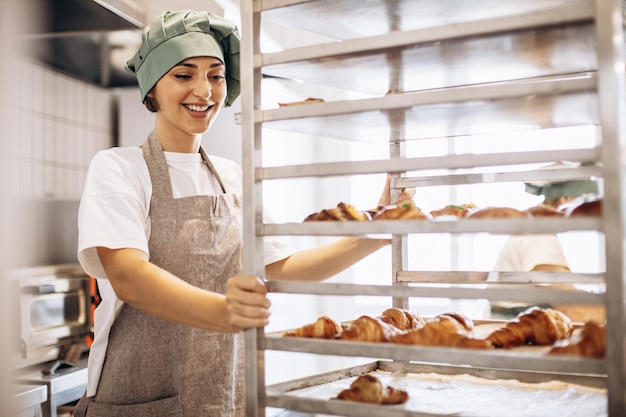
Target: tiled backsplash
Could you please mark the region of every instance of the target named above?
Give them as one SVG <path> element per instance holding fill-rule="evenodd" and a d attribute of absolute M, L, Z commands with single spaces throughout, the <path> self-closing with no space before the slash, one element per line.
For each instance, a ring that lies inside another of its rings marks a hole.
<path fill-rule="evenodd" d="M 108 89 L 99 87 L 51 70 L 39 64 L 16 58 L 14 68 L 20 68 L 12 76 L 15 82 L 13 104 L 17 106 L 15 132 L 20 146 L 18 150 L 20 163 L 19 181 L 22 196 L 28 198 L 79 199 L 82 192 L 85 177 L 90 160 L 97 151 L 112 146 L 114 129 L 112 107 L 112 93 Z"/>

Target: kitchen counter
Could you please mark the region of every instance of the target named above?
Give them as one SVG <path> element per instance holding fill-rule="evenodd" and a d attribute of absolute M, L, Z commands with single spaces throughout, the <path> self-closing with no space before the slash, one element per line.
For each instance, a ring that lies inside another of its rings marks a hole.
<path fill-rule="evenodd" d="M 48 394 L 47 387 L 44 385 L 34 385 L 18 384 L 11 387 L 11 394 L 9 408 L 12 416 L 19 417 L 40 417 L 42 414 L 42 404 L 47 400 Z"/>
<path fill-rule="evenodd" d="M 43 417 L 57 417 L 57 407 L 80 399 L 86 390 L 87 384 L 87 354 L 73 367 L 59 368 L 55 374 L 46 376 L 41 374 L 41 369 L 50 365 L 49 363 L 33 366 L 17 371 L 14 377 L 16 384 L 21 384 L 39 386 L 45 387 L 48 392 L 42 407 Z"/>

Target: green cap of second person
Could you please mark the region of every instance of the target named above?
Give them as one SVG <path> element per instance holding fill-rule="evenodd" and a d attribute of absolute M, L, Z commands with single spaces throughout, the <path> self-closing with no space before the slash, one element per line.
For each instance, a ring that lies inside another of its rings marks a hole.
<path fill-rule="evenodd" d="M 525 191 L 534 195 L 543 195 L 547 201 L 561 197 L 576 197 L 591 194 L 598 195 L 599 191 L 597 180 L 570 180 L 568 181 L 541 183 L 542 184 L 525 183 Z"/>
<path fill-rule="evenodd" d="M 224 63 L 226 71 L 227 95 L 225 101 L 225 107 L 232 105 L 240 93 L 240 36 L 236 25 L 227 19 L 206 11 L 181 10 L 165 12 L 143 29 L 141 46 L 136 53 L 126 64 L 126 70 L 134 74 L 137 78 L 143 102 L 148 93 L 163 75 L 180 62 L 191 57 L 208 56 L 218 58 Z"/>

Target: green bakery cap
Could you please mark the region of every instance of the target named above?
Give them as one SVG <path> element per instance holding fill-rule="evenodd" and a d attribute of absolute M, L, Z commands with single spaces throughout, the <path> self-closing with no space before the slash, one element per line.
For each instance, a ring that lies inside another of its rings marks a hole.
<path fill-rule="evenodd" d="M 570 180 L 572 181 L 552 182 L 540 184 L 525 183 L 525 191 L 534 195 L 543 195 L 547 201 L 561 197 L 576 197 L 591 194 L 597 195 L 599 192 L 597 181 L 591 180 Z"/>
<path fill-rule="evenodd" d="M 225 64 L 226 72 L 227 92 L 225 107 L 232 105 L 240 93 L 240 61 L 239 56 L 240 36 L 237 28 L 234 23 L 219 16 L 206 11 L 183 10 L 172 12 L 168 10 L 143 29 L 142 40 L 139 50 L 125 65 L 126 70 L 134 74 L 137 78 L 143 102 L 148 93 L 163 75 L 180 62 L 188 58 L 200 56 L 208 56 L 220 59 Z"/>

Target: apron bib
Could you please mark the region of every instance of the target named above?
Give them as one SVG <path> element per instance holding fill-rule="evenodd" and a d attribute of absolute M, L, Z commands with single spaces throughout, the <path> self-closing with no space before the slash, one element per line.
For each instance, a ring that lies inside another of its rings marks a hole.
<path fill-rule="evenodd" d="M 99 417 L 239 417 L 244 415 L 243 380 L 243 335 L 211 332 L 183 326 L 153 317 L 125 303 L 111 329 L 106 356 L 96 395 L 91 398 L 83 398 L 77 409 L 85 409 L 87 414 L 74 414 L 78 416 Z M 226 280 L 241 272 L 241 226 L 237 215 L 242 207 L 235 194 L 226 194 L 221 179 L 201 148 L 202 158 L 218 181 L 225 194 L 211 196 L 203 195 L 174 199 L 168 169 L 162 148 L 153 131 L 142 147 L 152 181 L 153 193 L 150 205 L 151 233 L 149 244 L 151 262 L 193 285 L 212 292 L 224 294 Z"/>

